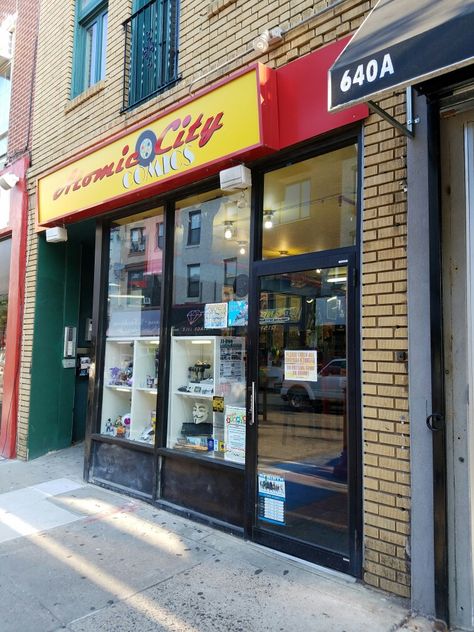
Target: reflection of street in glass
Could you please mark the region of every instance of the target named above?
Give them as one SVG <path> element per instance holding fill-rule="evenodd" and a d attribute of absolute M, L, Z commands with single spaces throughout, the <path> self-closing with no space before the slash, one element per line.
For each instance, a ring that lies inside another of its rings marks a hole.
<path fill-rule="evenodd" d="M 346 385 L 347 381 L 346 372 L 347 363 L 345 358 L 334 358 L 321 369 L 318 373 L 316 381 L 296 380 L 284 379 L 281 390 L 281 397 L 293 411 L 301 411 L 309 407 L 313 407 L 317 411 L 329 412 L 339 408 L 339 410 L 345 406 L 346 394 Z"/>
<path fill-rule="evenodd" d="M 327 455 L 328 459 L 339 455 L 343 452 L 345 443 L 344 430 L 345 432 L 343 411 L 317 412 L 310 408 L 297 413 L 293 412 L 277 393 L 266 393 L 265 414 L 260 400 L 259 415 L 259 459 L 269 459 L 269 461 L 297 461 L 323 457 Z"/>
<path fill-rule="evenodd" d="M 286 490 L 285 511 L 285 532 L 304 541 L 323 543 L 334 550 L 347 551 L 347 465 L 344 436 L 344 418 L 342 414 L 327 414 L 311 411 L 295 413 L 289 410 L 277 394 L 270 394 L 267 420 L 259 419 L 259 468 L 285 480 Z"/>

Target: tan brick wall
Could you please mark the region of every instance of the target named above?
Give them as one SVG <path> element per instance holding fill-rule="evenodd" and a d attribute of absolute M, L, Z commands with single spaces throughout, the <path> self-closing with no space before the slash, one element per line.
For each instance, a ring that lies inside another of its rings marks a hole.
<path fill-rule="evenodd" d="M 123 43 L 122 23 L 132 3 L 113 0 L 109 2 L 110 17 L 106 80 L 72 102 L 69 98 L 71 77 L 73 24 L 72 1 L 44 0 L 38 56 L 38 91 L 35 114 L 32 177 L 106 136 L 189 95 L 189 88 L 196 90 L 257 59 L 272 67 L 279 67 L 323 45 L 354 31 L 375 2 L 371 0 L 348 0 L 328 9 L 326 0 L 282 2 L 275 0 L 256 3 L 249 0 L 215 0 L 181 0 L 179 71 L 183 80 L 168 92 L 125 114 L 119 114 L 122 103 Z M 407 349 L 406 294 L 406 203 L 402 186 L 405 178 L 405 139 L 375 114 L 367 120 L 364 132 L 364 154 L 365 168 L 363 221 L 362 330 L 363 368 L 364 510 L 364 578 L 372 585 L 403 596 L 409 596 L 409 568 L 406 554 L 409 535 L 409 430 L 407 404 L 407 367 L 395 361 L 395 351 Z M 21 435 L 24 442 L 27 431 L 29 378 L 34 310 L 34 278 L 36 267 L 36 239 L 31 221 L 29 237 L 29 260 L 21 393 Z M 280 26 L 287 31 L 283 42 L 265 55 L 257 56 L 250 43 L 263 29 Z M 396 96 L 381 104 L 397 116 L 403 113 L 403 102 Z M 62 58 L 53 75 L 48 71 L 55 57 Z M 31 211 L 35 206 L 32 186 Z"/>
<path fill-rule="evenodd" d="M 364 190 L 362 268 L 362 362 L 364 475 L 365 582 L 405 597 L 409 596 L 410 570 L 407 552 L 409 532 L 410 508 L 408 394 L 408 377 L 406 363 L 396 361 L 395 351 L 407 351 L 406 240 L 406 165 L 406 138 L 392 126 L 377 115 L 372 115 L 366 122 L 364 129 Z M 379 104 L 394 116 L 403 115 L 403 98 L 399 96 L 386 99 Z"/>
<path fill-rule="evenodd" d="M 19 385 L 17 452 L 18 458 L 26 460 L 28 456 L 28 425 L 31 381 L 31 367 L 34 319 L 34 309 L 36 294 L 37 251 L 38 240 L 34 231 L 35 225 L 35 194 L 33 189 L 29 199 L 29 209 L 27 243 L 27 250 L 28 256 L 25 279 L 25 302 L 23 318 L 23 329 L 22 350 Z"/>

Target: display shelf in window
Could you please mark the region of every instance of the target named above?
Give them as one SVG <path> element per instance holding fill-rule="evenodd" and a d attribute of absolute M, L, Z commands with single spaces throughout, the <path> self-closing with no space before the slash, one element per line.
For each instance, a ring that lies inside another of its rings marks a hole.
<path fill-rule="evenodd" d="M 240 419 L 245 420 L 245 341 L 244 337 L 196 336 L 174 336 L 171 345 L 171 357 L 168 438 L 167 446 L 170 448 L 200 453 L 205 457 L 238 460 L 229 452 L 228 435 L 226 425 L 227 411 L 231 409 L 241 411 Z M 245 438 L 245 422 L 241 457 L 243 462 Z"/>
<path fill-rule="evenodd" d="M 106 342 L 103 398 L 102 403 L 101 433 L 121 438 L 153 444 L 156 431 L 156 404 L 158 384 L 159 339 L 155 338 L 134 337 L 136 338 L 108 338 Z"/>

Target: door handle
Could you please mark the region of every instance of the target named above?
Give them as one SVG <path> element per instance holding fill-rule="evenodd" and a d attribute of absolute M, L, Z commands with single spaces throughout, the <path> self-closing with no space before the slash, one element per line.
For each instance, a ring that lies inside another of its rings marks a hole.
<path fill-rule="evenodd" d="M 433 413 L 426 418 L 426 425 L 431 431 L 436 432 L 440 431 L 444 429 L 444 424 L 445 420 L 443 415 L 439 413 Z"/>
<path fill-rule="evenodd" d="M 253 380 L 251 385 L 250 402 L 250 412 L 248 424 L 250 426 L 254 425 L 255 421 L 254 414 L 255 416 L 255 405 L 256 401 L 255 396 L 256 391 L 255 387 L 255 383 Z"/>

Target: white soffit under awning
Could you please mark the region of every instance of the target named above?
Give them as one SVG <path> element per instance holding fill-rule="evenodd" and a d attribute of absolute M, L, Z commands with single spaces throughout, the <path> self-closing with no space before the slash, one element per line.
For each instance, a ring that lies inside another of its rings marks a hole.
<path fill-rule="evenodd" d="M 380 0 L 329 70 L 329 110 L 336 110 L 380 97 L 397 88 L 403 88 L 473 63 L 474 59 L 474 0 Z"/>

